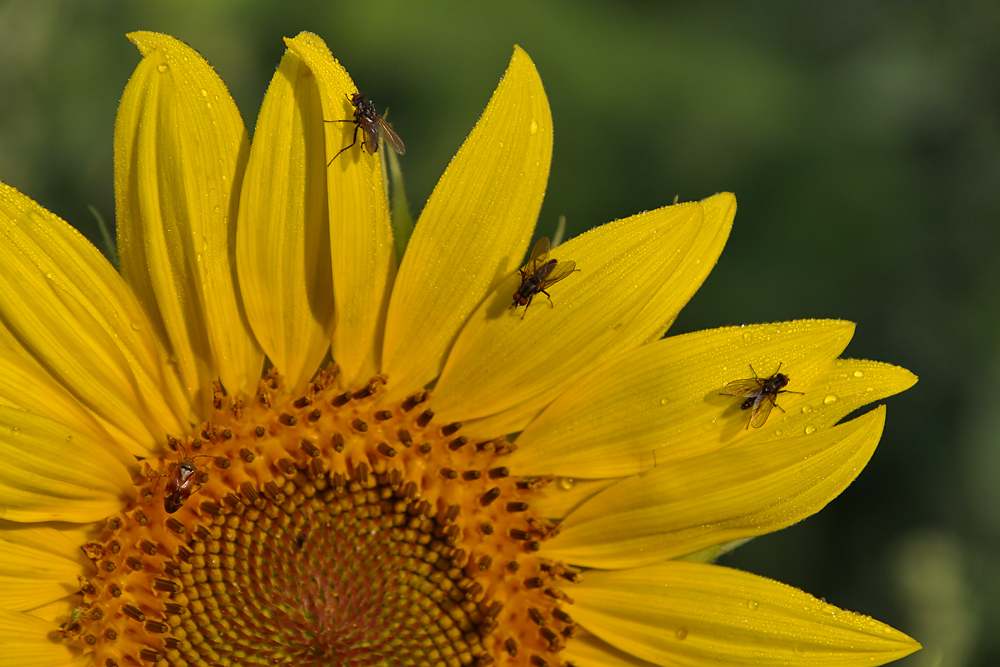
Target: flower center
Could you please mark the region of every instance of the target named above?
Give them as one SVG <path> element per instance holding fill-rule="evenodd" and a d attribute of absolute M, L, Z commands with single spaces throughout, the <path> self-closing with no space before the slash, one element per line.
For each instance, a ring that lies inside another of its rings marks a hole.
<path fill-rule="evenodd" d="M 81 582 L 82 602 L 60 634 L 103 667 L 156 662 L 166 665 L 293 664 L 300 666 L 424 665 L 559 664 L 557 653 L 576 629 L 563 607 L 571 600 L 561 589 L 578 579 L 574 570 L 539 557 L 538 552 L 553 526 L 536 516 L 529 505 L 539 492 L 539 482 L 512 477 L 501 461 L 510 448 L 505 438 L 480 439 L 464 434 L 461 424 L 436 425 L 424 391 L 389 406 L 377 401 L 384 378 L 376 377 L 356 392 L 336 389 L 336 369 L 321 372 L 304 396 L 289 396 L 276 372 L 261 382 L 257 396 L 246 406 L 216 390 L 215 415 L 197 434 L 167 441 L 177 454 L 149 465 L 136 497 L 84 549 L 96 565 Z"/>

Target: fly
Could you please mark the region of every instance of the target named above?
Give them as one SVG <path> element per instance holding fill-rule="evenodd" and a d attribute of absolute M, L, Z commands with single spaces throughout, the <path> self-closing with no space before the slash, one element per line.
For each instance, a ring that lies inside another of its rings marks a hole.
<path fill-rule="evenodd" d="M 783 389 L 789 384 L 789 377 L 785 374 L 776 371 L 772 376 L 765 378 L 758 377 L 751 364 L 750 368 L 755 377 L 729 382 L 725 388 L 726 394 L 745 397 L 744 401 L 741 406 L 742 410 L 752 409 L 747 428 L 753 427 L 758 428 L 764 425 L 772 409 L 777 406 L 779 410 L 785 411 L 776 403 L 776 396 L 781 393 L 803 393 Z M 780 372 L 781 363 L 778 368 Z"/>
<path fill-rule="evenodd" d="M 360 93 L 355 93 L 348 99 L 354 108 L 354 117 L 350 119 L 329 121 L 327 122 L 347 122 L 356 124 L 352 143 L 339 151 L 329 162 L 328 166 L 342 153 L 357 144 L 359 130 L 363 130 L 363 147 L 372 155 L 377 154 L 380 132 L 389 146 L 399 155 L 405 154 L 405 148 L 403 142 L 384 119 L 378 114 L 374 105 L 366 96 Z"/>
<path fill-rule="evenodd" d="M 534 296 L 539 292 L 545 294 L 553 306 L 551 297 L 545 289 L 564 279 L 577 269 L 573 260 L 559 261 L 555 259 L 548 259 L 550 245 L 548 237 L 542 237 L 536 243 L 527 264 L 519 270 L 521 277 L 521 284 L 513 296 L 513 302 L 510 307 L 515 308 L 523 305 L 526 309 L 522 315 L 522 319 Z"/>

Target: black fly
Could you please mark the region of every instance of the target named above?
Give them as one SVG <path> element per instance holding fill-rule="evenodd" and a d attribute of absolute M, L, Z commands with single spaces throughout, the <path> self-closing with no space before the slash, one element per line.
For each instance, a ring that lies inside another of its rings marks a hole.
<path fill-rule="evenodd" d="M 399 155 L 405 154 L 405 148 L 403 142 L 384 119 L 378 114 L 374 105 L 364 94 L 355 93 L 348 99 L 354 107 L 354 117 L 350 119 L 329 121 L 327 122 L 350 122 L 356 125 L 352 143 L 340 150 L 329 162 L 328 166 L 342 153 L 357 144 L 358 131 L 363 129 L 363 146 L 373 156 L 378 150 L 378 144 L 380 132 L 389 146 Z"/>

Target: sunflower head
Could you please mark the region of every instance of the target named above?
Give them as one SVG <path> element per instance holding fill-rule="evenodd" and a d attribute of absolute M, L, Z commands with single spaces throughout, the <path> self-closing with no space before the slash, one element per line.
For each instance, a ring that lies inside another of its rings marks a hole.
<path fill-rule="evenodd" d="M 486 110 L 431 194 L 399 261 L 378 139 L 402 155 L 403 142 L 314 34 L 294 37 L 271 82 L 251 142 L 225 86 L 194 50 L 163 34 L 131 34 L 143 57 L 123 96 L 114 136 L 120 275 L 65 223 L 10 188 L 0 190 L 1 259 L 13 272 L 0 279 L 0 457 L 0 575 L 12 584 L 0 598 L 0 644 L 14 648 L 5 665 L 448 665 L 534 665 L 882 664 L 920 647 L 902 633 L 773 581 L 710 563 L 733 545 L 797 522 L 825 505 L 851 482 L 873 453 L 884 423 L 884 407 L 839 424 L 850 411 L 912 385 L 914 376 L 888 364 L 838 358 L 854 331 L 851 323 L 812 319 L 662 337 L 717 260 L 735 215 L 735 197 L 725 193 L 612 222 L 554 247 L 543 237 L 525 259 L 544 192 L 552 149 L 551 111 L 533 63 L 519 47 Z"/>

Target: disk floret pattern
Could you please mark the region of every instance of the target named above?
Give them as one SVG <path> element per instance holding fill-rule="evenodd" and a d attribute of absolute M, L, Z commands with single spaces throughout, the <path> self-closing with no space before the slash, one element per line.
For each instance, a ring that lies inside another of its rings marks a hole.
<path fill-rule="evenodd" d="M 148 663 L 173 666 L 226 664 L 369 665 L 559 665 L 559 652 L 577 628 L 567 610 L 572 601 L 567 592 L 580 573 L 538 553 L 556 527 L 536 515 L 530 506 L 548 480 L 515 478 L 502 463 L 511 446 L 505 437 L 477 437 L 458 423 L 436 424 L 432 396 L 424 390 L 394 403 L 379 400 L 386 378 L 378 375 L 357 390 L 338 388 L 336 366 L 320 372 L 302 395 L 289 395 L 279 374 L 271 371 L 249 402 L 227 396 L 220 386 L 214 387 L 212 419 L 191 435 L 165 437 L 166 457 L 146 460 L 135 497 L 83 549 L 94 565 L 80 583 L 80 605 L 58 634 L 103 667 Z"/>

